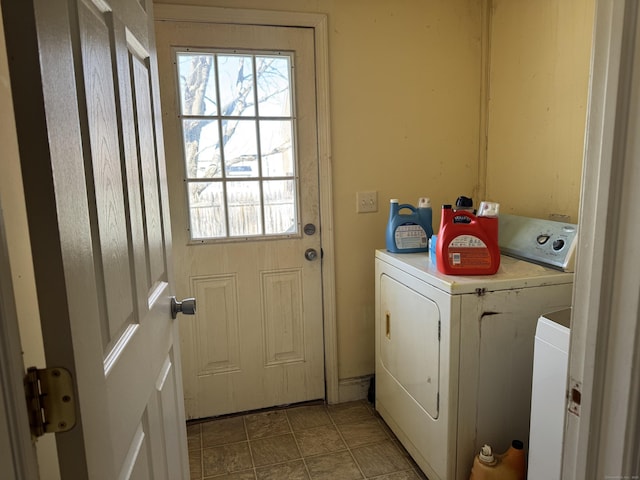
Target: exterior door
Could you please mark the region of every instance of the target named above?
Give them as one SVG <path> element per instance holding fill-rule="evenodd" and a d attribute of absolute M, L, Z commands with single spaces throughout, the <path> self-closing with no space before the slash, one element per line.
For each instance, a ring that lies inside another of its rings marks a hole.
<path fill-rule="evenodd" d="M 324 368 L 317 130 L 316 123 L 314 42 L 312 29 L 157 21 L 158 55 L 162 92 L 177 286 L 178 293 L 198 297 L 199 304 L 195 322 L 180 321 L 187 418 L 197 418 L 324 398 Z"/>
<path fill-rule="evenodd" d="M 56 434 L 61 479 L 185 479 L 189 477 L 179 355 L 176 327 L 170 312 L 170 298 L 173 289 L 169 255 L 171 247 L 153 35 L 150 1 L 112 0 L 39 0 L 2 3 L 17 129 L 47 366 L 66 367 L 76 380 L 77 424 L 68 432 Z"/>

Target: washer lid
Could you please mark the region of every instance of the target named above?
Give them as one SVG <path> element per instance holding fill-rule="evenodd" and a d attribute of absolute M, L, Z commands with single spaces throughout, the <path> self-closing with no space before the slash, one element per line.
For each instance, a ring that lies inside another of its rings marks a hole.
<path fill-rule="evenodd" d="M 486 291 L 493 291 L 549 285 L 568 284 L 573 283 L 573 274 L 546 267 L 522 260 L 503 255 L 501 257 L 501 263 L 498 271 L 495 275 L 461 276 L 446 275 L 439 272 L 426 253 L 399 254 L 387 252 L 386 250 L 376 250 L 376 258 L 396 267 L 449 294 L 460 294 L 475 293 L 479 289 Z"/>
<path fill-rule="evenodd" d="M 570 330 L 571 308 L 561 310 L 549 313 L 544 315 L 539 318 L 536 329 L 536 339 L 543 341 L 567 353 L 569 348 Z"/>

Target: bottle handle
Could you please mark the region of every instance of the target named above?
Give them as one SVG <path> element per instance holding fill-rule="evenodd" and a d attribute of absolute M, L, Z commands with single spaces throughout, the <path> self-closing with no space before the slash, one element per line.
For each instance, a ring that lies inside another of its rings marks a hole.
<path fill-rule="evenodd" d="M 399 213 L 402 209 L 406 209 L 405 208 L 410 210 L 414 213 L 416 213 L 416 208 L 409 204 L 402 204 L 398 205 L 398 211 Z"/>
<path fill-rule="evenodd" d="M 478 223 L 478 217 L 472 213 L 468 211 L 462 210 L 458 211 L 453 211 L 451 219 L 452 223 L 467 223 L 465 222 L 457 222 L 455 221 L 456 217 L 460 216 L 464 216 L 468 218 L 469 218 L 470 222 L 469 224 L 474 224 Z"/>

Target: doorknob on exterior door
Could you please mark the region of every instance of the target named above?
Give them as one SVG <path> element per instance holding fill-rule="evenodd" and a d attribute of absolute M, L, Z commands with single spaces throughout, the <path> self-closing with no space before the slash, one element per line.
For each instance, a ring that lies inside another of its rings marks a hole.
<path fill-rule="evenodd" d="M 181 301 L 176 300 L 175 296 L 171 296 L 171 315 L 174 320 L 179 312 L 186 315 L 194 315 L 196 311 L 196 298 L 188 298 Z"/>
<path fill-rule="evenodd" d="M 316 259 L 318 255 L 317 251 L 315 249 L 311 248 L 310 248 L 306 250 L 304 255 L 305 257 L 308 261 L 312 261 Z"/>

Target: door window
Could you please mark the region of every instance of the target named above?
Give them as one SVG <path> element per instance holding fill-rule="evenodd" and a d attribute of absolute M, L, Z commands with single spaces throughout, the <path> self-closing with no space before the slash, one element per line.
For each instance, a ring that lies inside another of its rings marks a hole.
<path fill-rule="evenodd" d="M 295 123 L 293 89 L 293 54 L 285 52 L 250 52 L 182 49 L 174 51 L 180 103 L 178 116 L 182 130 L 186 193 L 188 201 L 190 238 L 194 241 L 236 240 L 291 236 L 299 236 L 297 163 L 295 153 Z"/>

